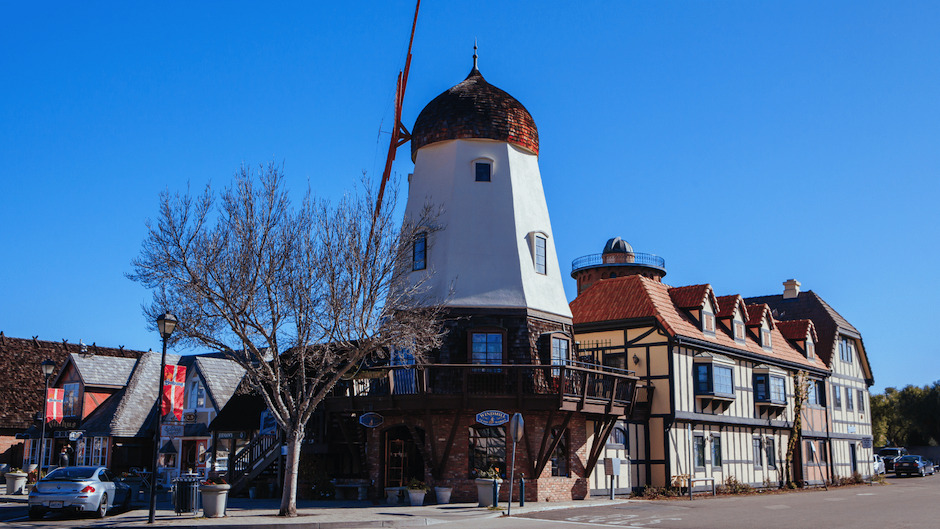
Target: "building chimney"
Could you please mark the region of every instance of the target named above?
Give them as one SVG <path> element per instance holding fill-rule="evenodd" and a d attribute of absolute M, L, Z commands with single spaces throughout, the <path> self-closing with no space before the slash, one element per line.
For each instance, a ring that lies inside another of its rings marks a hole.
<path fill-rule="evenodd" d="M 782 283 L 785 287 L 783 295 L 783 299 L 793 299 L 798 297 L 800 290 L 801 283 L 794 279 L 790 279 Z"/>

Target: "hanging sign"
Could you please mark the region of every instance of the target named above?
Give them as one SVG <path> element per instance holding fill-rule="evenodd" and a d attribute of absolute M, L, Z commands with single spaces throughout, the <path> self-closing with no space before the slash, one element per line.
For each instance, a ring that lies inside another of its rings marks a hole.
<path fill-rule="evenodd" d="M 47 390 L 46 413 L 46 422 L 61 421 L 63 417 L 64 389 L 58 388 L 50 388 Z"/>
<path fill-rule="evenodd" d="M 476 414 L 476 421 L 487 426 L 497 426 L 508 423 L 510 419 L 509 414 L 498 410 L 487 410 Z"/>
<path fill-rule="evenodd" d="M 161 399 L 161 415 L 164 416 L 171 413 L 175 416 L 177 420 L 182 420 L 184 388 L 186 377 L 186 367 L 178 365 L 167 365 L 164 367 L 163 388 Z"/>
<path fill-rule="evenodd" d="M 372 412 L 368 412 L 363 414 L 359 417 L 359 423 L 366 427 L 373 428 L 380 426 L 384 421 L 384 417 L 378 413 Z"/>

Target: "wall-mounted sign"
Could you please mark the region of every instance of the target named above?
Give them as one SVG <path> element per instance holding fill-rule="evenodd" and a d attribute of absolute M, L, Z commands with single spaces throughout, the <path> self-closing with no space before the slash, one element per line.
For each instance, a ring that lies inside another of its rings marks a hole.
<path fill-rule="evenodd" d="M 378 413 L 372 412 L 368 412 L 360 415 L 359 421 L 362 425 L 370 428 L 374 428 L 380 426 L 384 421 L 384 417 Z"/>
<path fill-rule="evenodd" d="M 259 435 L 275 435 L 277 432 L 277 423 L 273 414 L 265 408 L 260 415 Z"/>
<path fill-rule="evenodd" d="M 197 416 L 195 412 L 185 412 L 183 415 L 183 421 L 186 423 L 195 423 L 196 421 Z"/>
<path fill-rule="evenodd" d="M 217 438 L 220 439 L 246 439 L 247 437 L 245 432 L 219 432 Z"/>
<path fill-rule="evenodd" d="M 866 437 L 862 439 L 862 447 L 865 448 L 872 448 L 873 446 L 873 439 L 870 437 Z"/>
<path fill-rule="evenodd" d="M 183 436 L 184 430 L 183 425 L 175 424 L 162 424 L 162 430 L 161 437 L 172 438 L 179 437 Z"/>
<path fill-rule="evenodd" d="M 497 410 L 487 410 L 477 414 L 476 419 L 478 423 L 488 426 L 497 426 L 508 423 L 510 419 L 509 413 Z"/>
<path fill-rule="evenodd" d="M 76 441 L 82 438 L 84 432 L 82 431 L 71 431 L 68 433 L 68 437 L 69 441 Z"/>

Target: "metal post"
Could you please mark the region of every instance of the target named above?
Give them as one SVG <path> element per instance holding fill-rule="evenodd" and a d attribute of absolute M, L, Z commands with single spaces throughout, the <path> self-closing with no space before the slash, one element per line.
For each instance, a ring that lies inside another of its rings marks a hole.
<path fill-rule="evenodd" d="M 158 477 L 157 467 L 162 424 L 161 395 L 163 388 L 163 381 L 166 358 L 166 354 L 167 336 L 162 336 L 162 351 L 160 368 L 158 376 L 158 381 L 156 403 L 156 410 L 157 416 L 156 429 L 154 433 L 154 443 L 152 463 L 152 476 L 149 503 L 149 510 L 148 523 L 153 524 L 155 519 L 156 499 L 156 488 Z"/>
<path fill-rule="evenodd" d="M 524 507 L 525 503 L 525 484 L 524 473 L 520 478 L 520 500 L 519 505 L 520 507 Z"/>
<path fill-rule="evenodd" d="M 37 477 L 42 476 L 42 470 L 45 441 L 45 427 L 47 420 L 48 392 L 50 375 L 45 375 L 45 390 L 43 396 L 43 402 L 42 406 L 43 412 L 43 417 L 41 427 L 41 435 L 40 440 Z"/>
<path fill-rule="evenodd" d="M 514 465 L 516 446 L 516 441 L 514 437 L 513 442 L 513 448 L 511 460 L 510 475 L 510 483 L 509 496 L 507 504 L 507 516 L 511 516 L 511 510 L 513 489 L 514 475 L 514 471 L 515 463 Z"/>
<path fill-rule="evenodd" d="M 494 479 L 493 482 L 492 490 L 493 498 L 493 506 L 494 508 L 498 508 L 498 483 L 497 479 Z"/>

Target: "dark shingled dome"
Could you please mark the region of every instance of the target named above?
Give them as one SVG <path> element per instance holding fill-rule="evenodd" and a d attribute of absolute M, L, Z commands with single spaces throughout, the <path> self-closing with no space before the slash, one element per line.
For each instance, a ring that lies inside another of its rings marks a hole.
<path fill-rule="evenodd" d="M 455 139 L 489 139 L 511 143 L 538 155 L 539 144 L 538 133 L 534 120 L 522 104 L 510 95 L 487 82 L 475 66 L 466 79 L 433 99 L 420 113 L 413 128 L 411 140 L 412 161 L 416 159 L 417 150 L 430 143 Z"/>

